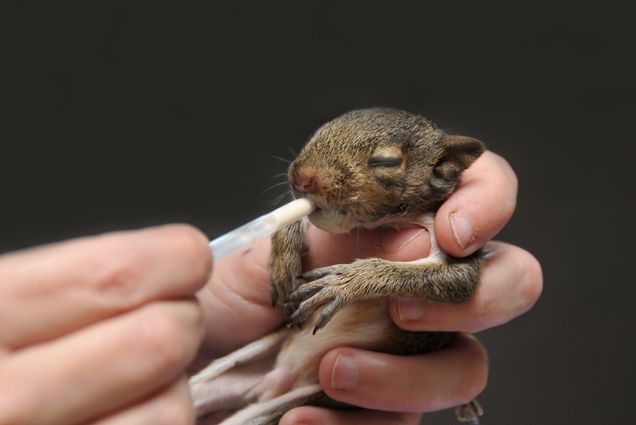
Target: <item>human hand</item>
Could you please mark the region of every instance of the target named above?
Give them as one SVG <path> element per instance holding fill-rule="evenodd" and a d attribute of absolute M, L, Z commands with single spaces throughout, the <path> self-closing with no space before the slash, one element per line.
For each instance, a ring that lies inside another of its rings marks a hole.
<path fill-rule="evenodd" d="M 124 424 L 187 423 L 195 421 L 192 406 L 183 370 L 195 355 L 203 335 L 200 307 L 192 295 L 208 280 L 212 263 L 206 238 L 199 232 L 188 226 L 178 225 L 80 239 L 0 256 L 0 348 L 0 424 L 66 424 L 88 423 L 104 425 Z"/>
<path fill-rule="evenodd" d="M 364 410 L 343 412 L 311 407 L 302 407 L 291 410 L 281 420 L 281 424 L 304 423 L 417 423 L 421 412 L 437 410 L 468 402 L 484 389 L 487 378 L 487 358 L 485 350 L 475 338 L 461 332 L 450 346 L 438 352 L 414 356 L 395 356 L 345 347 L 335 349 L 326 354 L 321 363 L 319 376 L 322 387 L 331 398 L 382 412 Z M 441 330 L 474 332 L 500 324 L 528 310 L 536 301 L 541 291 L 541 270 L 536 260 L 524 250 L 507 244 L 493 243 L 491 255 L 483 269 L 480 286 L 467 304 L 453 306 L 408 299 L 390 300 L 389 305 L 392 317 L 399 326 L 414 330 Z M 283 315 L 277 310 L 273 310 L 267 287 L 268 278 L 266 263 L 269 247 L 268 241 L 263 241 L 241 254 L 236 255 L 216 265 L 212 284 L 205 287 L 200 294 L 207 331 L 204 356 L 214 357 L 224 354 L 257 338 L 280 325 Z M 462 183 L 437 213 L 435 230 L 438 241 L 444 250 L 455 256 L 465 256 L 475 251 L 495 235 L 509 219 L 514 209 L 517 190 L 516 177 L 507 163 L 495 154 L 486 151 L 463 175 Z M 331 264 L 349 262 L 356 258 L 379 257 L 397 261 L 407 261 L 423 257 L 431 247 L 426 231 L 412 230 L 397 232 L 389 230 L 363 231 L 345 235 L 333 235 L 310 226 L 307 233 L 307 240 L 310 250 L 304 259 L 304 269 L 311 269 Z M 467 226 L 460 219 L 468 220 L 476 230 L 465 232 Z M 458 223 L 454 232 L 449 222 L 451 213 Z M 355 375 L 354 383 L 345 379 Z"/>

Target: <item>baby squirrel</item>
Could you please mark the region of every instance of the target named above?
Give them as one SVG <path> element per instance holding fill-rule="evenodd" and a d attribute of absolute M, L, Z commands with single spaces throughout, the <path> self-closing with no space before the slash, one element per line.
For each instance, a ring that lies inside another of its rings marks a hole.
<path fill-rule="evenodd" d="M 478 282 L 484 258 L 481 250 L 465 258 L 452 258 L 439 249 L 434 237 L 433 214 L 459 183 L 461 173 L 486 149 L 480 141 L 468 137 L 447 135 L 428 120 L 420 116 L 390 108 L 373 108 L 349 112 L 321 126 L 289 167 L 288 176 L 293 196 L 311 199 L 317 208 L 308 218 L 313 225 L 333 233 L 345 233 L 357 228 L 399 227 L 417 224 L 427 229 L 431 239 L 431 253 L 427 258 L 409 262 L 398 262 L 372 258 L 320 268 L 303 273 L 301 256 L 306 248 L 304 237 L 307 219 L 298 221 L 273 234 L 269 263 L 272 304 L 284 307 L 289 325 L 218 360 L 191 379 L 191 389 L 199 417 L 215 411 L 217 415 L 207 416 L 210 421 L 215 421 L 219 411 L 238 411 L 224 421 L 223 425 L 254 424 L 265 425 L 276 424 L 282 415 L 291 408 L 306 404 L 342 408 L 348 406 L 327 397 L 318 384 L 318 368 L 322 356 L 332 348 L 344 345 L 397 354 L 424 353 L 442 348 L 451 341 L 453 334 L 446 332 L 415 332 L 402 330 L 393 324 L 387 311 L 386 297 L 390 295 L 416 297 L 444 303 L 462 303 L 470 298 Z M 474 421 L 482 412 L 476 401 L 457 409 L 459 420 Z"/>

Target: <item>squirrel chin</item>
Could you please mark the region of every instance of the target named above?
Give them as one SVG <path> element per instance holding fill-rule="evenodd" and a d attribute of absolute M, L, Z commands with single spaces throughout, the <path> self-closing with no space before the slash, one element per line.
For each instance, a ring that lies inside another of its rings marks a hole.
<path fill-rule="evenodd" d="M 333 234 L 340 234 L 347 233 L 357 227 L 360 227 L 361 223 L 355 220 L 343 216 L 334 212 L 318 208 L 308 216 L 308 219 L 311 224 L 323 230 Z"/>
<path fill-rule="evenodd" d="M 414 227 L 420 227 L 413 221 L 413 217 L 409 216 L 403 216 L 397 217 L 391 216 L 376 220 L 368 221 L 348 217 L 344 217 L 340 214 L 322 209 L 318 209 L 311 213 L 308 217 L 309 222 L 313 225 L 323 230 L 333 234 L 342 234 L 350 232 L 356 228 L 371 230 L 379 228 L 385 228 L 400 229 Z"/>

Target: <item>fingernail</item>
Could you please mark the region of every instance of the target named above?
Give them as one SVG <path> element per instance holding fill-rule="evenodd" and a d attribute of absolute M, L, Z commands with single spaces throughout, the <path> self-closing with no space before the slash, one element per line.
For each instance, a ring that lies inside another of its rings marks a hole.
<path fill-rule="evenodd" d="M 468 248 L 476 239 L 476 235 L 473 227 L 471 223 L 462 215 L 456 211 L 450 214 L 449 218 L 451 227 L 455 238 L 458 244 L 464 249 Z"/>
<path fill-rule="evenodd" d="M 341 390 L 350 390 L 355 387 L 358 375 L 358 366 L 349 355 L 342 354 L 338 354 L 334 363 L 331 379 L 331 385 L 332 389 Z"/>
<path fill-rule="evenodd" d="M 404 322 L 416 320 L 422 316 L 423 310 L 422 306 L 421 301 L 416 299 L 410 298 L 398 298 L 397 305 L 397 310 L 399 319 Z"/>

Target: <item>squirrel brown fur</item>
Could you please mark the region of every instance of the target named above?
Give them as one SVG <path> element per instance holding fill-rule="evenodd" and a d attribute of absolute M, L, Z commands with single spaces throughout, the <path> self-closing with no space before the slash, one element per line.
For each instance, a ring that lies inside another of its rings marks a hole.
<path fill-rule="evenodd" d="M 467 301 L 475 291 L 484 257 L 481 250 L 465 258 L 453 258 L 438 248 L 433 233 L 433 215 L 458 184 L 462 173 L 486 149 L 482 143 L 470 137 L 448 135 L 422 116 L 390 108 L 372 108 L 349 112 L 325 124 L 318 129 L 289 167 L 288 178 L 294 198 L 305 197 L 314 202 L 317 209 L 307 218 L 313 225 L 333 233 L 345 233 L 357 228 L 396 227 L 417 224 L 428 229 L 433 249 L 428 257 L 410 262 L 397 262 L 371 258 L 320 268 L 303 273 L 301 256 L 306 248 L 304 236 L 307 220 L 300 220 L 273 234 L 269 263 L 272 303 L 285 309 L 288 328 L 283 328 L 244 349 L 217 360 L 190 385 L 199 415 L 223 409 L 239 410 L 222 424 L 276 424 L 284 413 L 294 407 L 307 404 L 334 407 L 347 407 L 327 397 L 318 385 L 318 370 L 320 359 L 330 349 L 343 345 L 403 355 L 428 352 L 442 348 L 451 341 L 453 333 L 404 331 L 393 324 L 386 309 L 386 297 L 392 295 L 424 298 L 436 302 L 457 304 Z M 479 405 L 474 402 L 458 409 L 459 420 L 471 420 L 482 412 Z M 241 380 L 238 391 L 244 394 L 223 395 L 225 381 Z M 270 372 L 250 375 L 256 363 L 272 362 Z"/>

